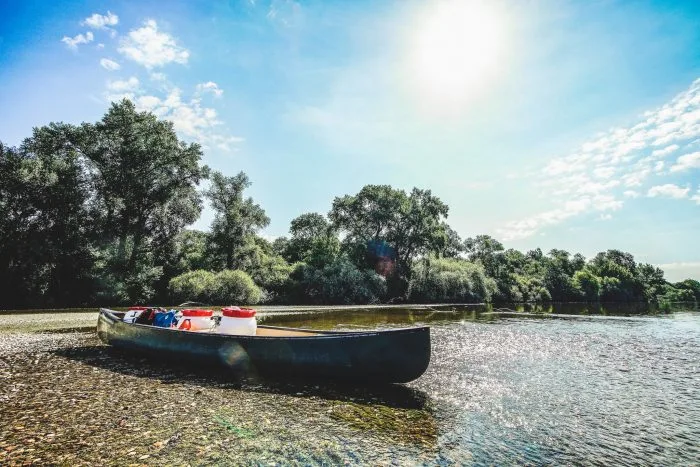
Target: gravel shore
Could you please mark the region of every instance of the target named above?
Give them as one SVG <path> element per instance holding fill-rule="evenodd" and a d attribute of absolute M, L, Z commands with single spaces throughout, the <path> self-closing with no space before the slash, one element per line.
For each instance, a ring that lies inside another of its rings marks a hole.
<path fill-rule="evenodd" d="M 389 464 L 399 458 L 416 462 L 436 460 L 437 425 L 421 391 L 404 386 L 370 389 L 358 389 L 249 380 L 236 380 L 211 370 L 197 370 L 159 361 L 157 354 L 146 358 L 124 354 L 103 345 L 94 334 L 95 313 L 0 315 L 0 465 L 147 465 L 260 464 L 269 465 L 348 464 Z"/>

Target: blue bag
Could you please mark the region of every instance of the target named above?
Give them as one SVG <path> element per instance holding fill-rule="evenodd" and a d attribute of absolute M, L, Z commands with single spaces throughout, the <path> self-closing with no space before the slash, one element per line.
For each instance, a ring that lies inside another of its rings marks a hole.
<path fill-rule="evenodd" d="M 175 320 L 175 311 L 169 311 L 167 312 L 157 312 L 154 319 L 153 325 L 159 327 L 170 328 Z"/>

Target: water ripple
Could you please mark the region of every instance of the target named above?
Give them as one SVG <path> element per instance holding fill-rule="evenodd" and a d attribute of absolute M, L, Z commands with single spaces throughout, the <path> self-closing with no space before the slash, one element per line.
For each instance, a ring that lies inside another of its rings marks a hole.
<path fill-rule="evenodd" d="M 538 320 L 502 317 L 494 325 L 475 322 L 446 323 L 433 327 L 434 351 L 430 372 L 415 384 L 432 398 L 443 429 L 440 450 L 445 458 L 454 462 L 480 464 L 590 464 L 594 465 L 685 464 L 698 462 L 700 455 L 697 440 L 700 436 L 700 313 L 684 313 L 669 318 Z"/>

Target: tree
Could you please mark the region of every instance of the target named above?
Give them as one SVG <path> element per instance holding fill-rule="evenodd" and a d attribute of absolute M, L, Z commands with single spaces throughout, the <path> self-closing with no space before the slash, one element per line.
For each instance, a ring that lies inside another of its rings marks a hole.
<path fill-rule="evenodd" d="M 502 264 L 501 258 L 504 247 L 500 242 L 487 235 L 479 235 L 473 238 L 467 238 L 464 242 L 464 249 L 469 260 L 475 262 L 480 262 L 484 267 L 486 274 L 491 277 L 499 277 L 499 269 Z"/>
<path fill-rule="evenodd" d="M 602 279 L 601 286 L 601 299 L 613 301 L 640 301 L 644 300 L 644 285 L 640 279 L 638 272 L 636 263 L 632 255 L 618 250 L 607 250 L 609 251 L 599 253 L 591 260 L 587 266 L 591 272 Z"/>
<path fill-rule="evenodd" d="M 180 232 L 174 239 L 174 247 L 171 251 L 172 255 L 171 263 L 167 265 L 172 272 L 171 276 L 178 275 L 188 271 L 203 269 L 211 269 L 210 265 L 211 261 L 210 254 L 208 250 L 209 240 L 209 233 L 197 230 L 185 229 Z"/>
<path fill-rule="evenodd" d="M 554 301 L 563 301 L 574 300 L 578 298 L 574 287 L 572 283 L 572 277 L 574 269 L 570 259 L 570 254 L 563 250 L 554 249 L 549 252 L 548 257 L 543 260 L 544 264 L 544 275 L 543 280 L 544 284 Z"/>
<path fill-rule="evenodd" d="M 583 299 L 587 301 L 597 301 L 600 296 L 601 283 L 599 278 L 592 273 L 588 269 L 584 269 L 575 272 L 572 280 L 572 284 L 574 288 Z"/>
<path fill-rule="evenodd" d="M 0 281 L 4 303 L 13 306 L 50 306 L 83 303 L 89 300 L 91 289 L 91 259 L 89 244 L 91 220 L 86 209 L 88 194 L 88 182 L 83 167 L 85 160 L 67 142 L 71 127 L 61 124 L 53 124 L 47 127 L 35 128 L 31 137 L 26 139 L 19 149 L 9 148 L 0 143 L 0 252 Z"/>
<path fill-rule="evenodd" d="M 457 258 L 465 251 L 464 244 L 458 233 L 447 224 L 443 222 L 443 227 L 445 235 L 445 239 L 444 246 L 440 252 L 439 252 L 442 257 L 449 258 Z"/>
<path fill-rule="evenodd" d="M 291 221 L 290 230 L 291 237 L 286 244 L 283 255 L 288 262 L 292 263 L 302 261 L 317 267 L 321 267 L 334 261 L 339 254 L 340 244 L 333 226 L 319 213 L 307 213 L 299 216 Z"/>
<path fill-rule="evenodd" d="M 700 284 L 697 280 L 689 279 L 685 280 L 674 284 L 674 287 L 678 289 L 688 290 L 692 293 L 695 298 L 695 300 L 700 302 Z"/>
<path fill-rule="evenodd" d="M 273 241 L 271 246 L 273 254 L 287 258 L 285 257 L 286 253 L 289 243 L 289 239 L 283 236 L 282 237 L 278 237 Z"/>
<path fill-rule="evenodd" d="M 376 267 L 378 262 L 386 259 L 376 256 L 376 251 L 390 255 L 387 259 L 396 263 L 395 273 L 400 280 L 393 285 L 392 295 L 396 296 L 405 294 L 411 276 L 413 260 L 422 255 L 443 250 L 446 240 L 443 219 L 447 217 L 449 207 L 427 190 L 413 189 L 410 194 L 387 185 L 366 185 L 358 194 L 335 198 L 329 215 L 332 225 L 345 235 L 344 241 L 346 248 L 358 265 Z M 370 244 L 377 248 L 370 249 L 365 264 L 361 264 L 358 252 L 367 252 Z M 391 249 L 382 248 L 383 243 Z"/>
<path fill-rule="evenodd" d="M 90 161 L 95 172 L 96 201 L 102 213 L 103 235 L 116 236 L 119 241 L 119 258 L 125 260 L 127 268 L 132 266 L 142 252 L 142 246 L 158 234 L 171 239 L 184 227 L 197 219 L 201 210 L 201 201 L 195 188 L 207 173 L 207 168 L 198 165 L 203 154 L 199 145 L 184 143 L 178 139 L 171 122 L 157 119 L 154 114 L 147 112 L 137 112 L 132 102 L 124 100 L 113 104 L 101 121 L 95 124 L 82 124 L 78 146 Z M 125 244 L 130 237 L 134 244 L 128 259 L 125 254 Z M 163 220 L 168 221 L 171 225 L 164 226 Z"/>
<path fill-rule="evenodd" d="M 658 296 L 665 294 L 669 285 L 665 279 L 663 270 L 650 264 L 639 264 L 637 268 L 639 280 L 641 281 L 643 288 L 643 294 L 647 301 L 656 301 Z"/>
<path fill-rule="evenodd" d="M 218 172 L 214 172 L 211 177 L 211 187 L 205 193 L 215 211 L 215 216 L 211 229 L 211 242 L 215 253 L 221 258 L 226 269 L 239 269 L 239 265 L 245 260 L 245 248 L 255 242 L 255 235 L 258 230 L 267 226 L 270 220 L 266 215 L 264 210 L 250 198 L 243 199 L 243 191 L 252 185 L 245 173 L 241 172 L 233 177 L 227 177 Z"/>
<path fill-rule="evenodd" d="M 84 123 L 75 134 L 72 144 L 87 158 L 95 192 L 92 202 L 96 214 L 96 224 L 102 243 L 101 248 L 111 253 L 104 261 L 105 274 L 110 278 L 107 282 L 132 280 L 135 276 L 141 276 L 135 285 L 147 280 L 156 280 L 160 275 L 154 258 L 163 256 L 164 249 L 172 248 L 175 237 L 184 227 L 197 219 L 201 211 L 201 200 L 196 188 L 200 181 L 207 176 L 208 168 L 200 165 L 202 153 L 199 144 L 188 144 L 178 139 L 171 122 L 160 120 L 152 113 L 138 112 L 130 101 L 124 100 L 112 105 L 102 120 L 94 124 Z M 129 294 L 131 299 L 140 298 Z"/>

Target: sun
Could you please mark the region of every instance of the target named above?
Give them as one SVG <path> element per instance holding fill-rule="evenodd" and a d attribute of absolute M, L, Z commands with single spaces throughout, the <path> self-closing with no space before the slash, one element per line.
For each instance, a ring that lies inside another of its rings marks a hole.
<path fill-rule="evenodd" d="M 505 44 L 505 16 L 494 7 L 495 1 L 485 2 L 474 0 L 446 0 L 429 4 L 430 8 L 421 15 L 411 33 L 409 60 L 409 68 L 410 80 L 421 95 L 429 100 L 431 104 L 442 105 L 462 105 L 479 91 L 497 72 L 502 64 Z"/>

